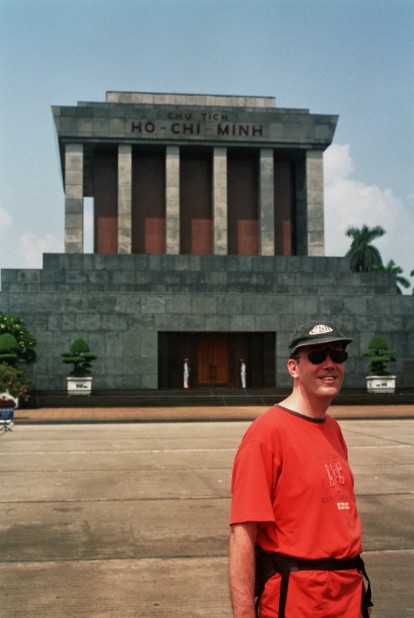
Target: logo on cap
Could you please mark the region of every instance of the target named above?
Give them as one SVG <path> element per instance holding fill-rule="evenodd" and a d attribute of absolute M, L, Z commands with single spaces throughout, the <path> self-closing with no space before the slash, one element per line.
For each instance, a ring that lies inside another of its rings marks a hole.
<path fill-rule="evenodd" d="M 332 328 L 326 325 L 317 325 L 312 328 L 310 332 L 309 330 L 309 335 L 318 335 L 333 332 Z"/>

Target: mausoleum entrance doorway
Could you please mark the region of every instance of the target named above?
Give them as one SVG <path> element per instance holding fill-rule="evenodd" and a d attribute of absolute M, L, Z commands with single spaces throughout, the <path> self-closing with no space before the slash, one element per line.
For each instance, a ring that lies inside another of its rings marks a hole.
<path fill-rule="evenodd" d="M 159 388 L 183 388 L 184 361 L 188 364 L 190 371 L 190 388 L 241 388 L 240 360 L 244 358 L 247 368 L 247 388 L 270 388 L 275 386 L 275 333 L 205 333 L 193 332 L 189 333 L 167 332 L 158 333 L 158 364 Z"/>

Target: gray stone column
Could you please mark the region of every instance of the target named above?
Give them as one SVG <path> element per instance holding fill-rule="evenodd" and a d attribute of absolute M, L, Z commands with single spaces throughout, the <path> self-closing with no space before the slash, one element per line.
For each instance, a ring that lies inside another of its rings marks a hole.
<path fill-rule="evenodd" d="M 323 152 L 311 150 L 306 152 L 306 190 L 307 212 L 307 238 L 308 250 L 307 252 L 309 256 L 324 256 L 324 197 L 323 176 Z"/>
<path fill-rule="evenodd" d="M 166 254 L 179 254 L 180 250 L 180 152 L 179 147 L 169 145 L 166 149 Z"/>
<path fill-rule="evenodd" d="M 267 256 L 271 256 L 275 254 L 275 235 L 274 230 L 275 226 L 274 215 L 274 163 L 273 150 L 264 148 L 260 150 L 260 182 L 259 205 L 259 247 L 260 255 Z"/>
<path fill-rule="evenodd" d="M 131 253 L 131 232 L 132 228 L 131 215 L 131 201 L 132 179 L 132 149 L 131 145 L 120 145 L 118 147 L 118 253 L 127 254 Z"/>
<path fill-rule="evenodd" d="M 227 203 L 227 148 L 215 147 L 213 154 L 213 254 L 218 255 L 227 255 L 228 249 Z"/>
<path fill-rule="evenodd" d="M 65 221 L 64 225 L 65 229 L 65 253 L 83 253 L 83 220 L 84 216 L 83 201 L 83 144 L 65 144 Z"/>

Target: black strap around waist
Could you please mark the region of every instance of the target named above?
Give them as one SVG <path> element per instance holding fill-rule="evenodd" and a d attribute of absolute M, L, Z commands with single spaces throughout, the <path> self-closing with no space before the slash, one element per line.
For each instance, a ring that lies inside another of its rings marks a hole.
<path fill-rule="evenodd" d="M 363 587 L 361 605 L 363 618 L 368 618 L 368 607 L 372 607 L 370 582 L 366 572 L 364 563 L 362 559 L 359 555 L 353 558 L 336 559 L 330 558 L 313 560 L 299 559 L 288 556 L 282 554 L 265 552 L 259 545 L 256 545 L 256 612 L 258 616 L 260 596 L 268 579 L 277 573 L 281 573 L 281 583 L 279 603 L 279 618 L 285 618 L 285 611 L 290 573 L 302 570 L 321 570 L 325 571 L 332 570 L 334 571 L 356 569 L 363 575 L 367 582 L 367 588 Z"/>

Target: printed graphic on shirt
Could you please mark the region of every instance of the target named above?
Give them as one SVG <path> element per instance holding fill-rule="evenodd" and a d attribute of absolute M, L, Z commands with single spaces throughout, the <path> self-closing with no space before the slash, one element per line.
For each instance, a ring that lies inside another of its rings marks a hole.
<path fill-rule="evenodd" d="M 340 492 L 340 485 L 344 485 L 345 481 L 341 464 L 339 461 L 332 464 L 325 464 L 325 468 L 327 472 L 330 484 L 331 487 L 335 487 L 336 491 Z"/>
<path fill-rule="evenodd" d="M 345 483 L 345 479 L 342 466 L 340 461 L 338 461 L 329 464 L 325 464 L 325 469 L 328 475 L 329 483 L 331 488 L 335 488 L 336 492 L 340 492 L 342 487 Z M 341 494 L 340 496 L 337 496 L 337 506 L 338 510 L 350 510 L 350 505 L 349 501 L 344 500 L 344 495 Z M 326 500 L 326 502 L 333 502 L 334 498 L 329 499 L 331 500 Z"/>

